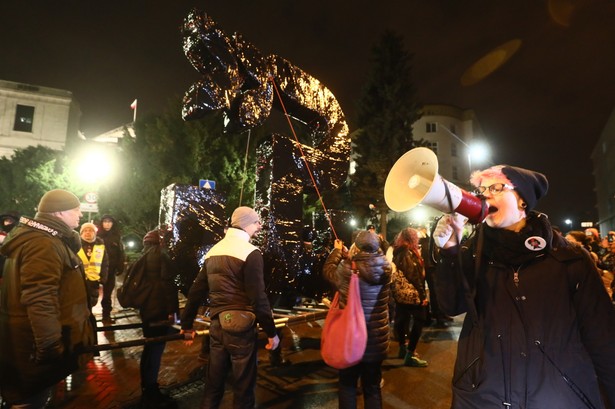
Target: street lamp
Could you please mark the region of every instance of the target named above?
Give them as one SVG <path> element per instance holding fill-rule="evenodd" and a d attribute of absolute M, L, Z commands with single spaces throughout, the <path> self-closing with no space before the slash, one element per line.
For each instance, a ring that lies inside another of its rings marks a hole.
<path fill-rule="evenodd" d="M 83 183 L 98 187 L 100 184 L 110 180 L 114 175 L 117 167 L 115 162 L 115 158 L 107 150 L 102 147 L 96 146 L 90 146 L 82 150 L 75 164 L 75 174 L 80 180 Z"/>
<path fill-rule="evenodd" d="M 447 133 L 466 147 L 468 159 L 468 163 L 469 173 L 473 172 L 472 171 L 472 163 L 485 163 L 489 162 L 490 151 L 488 146 L 485 142 L 481 141 L 473 141 L 469 144 L 449 129 L 449 128 L 438 122 L 438 125 L 442 127 Z"/>
<path fill-rule="evenodd" d="M 572 220 L 568 218 L 563 222 L 567 225 L 568 230 L 570 230 L 572 226 Z"/>

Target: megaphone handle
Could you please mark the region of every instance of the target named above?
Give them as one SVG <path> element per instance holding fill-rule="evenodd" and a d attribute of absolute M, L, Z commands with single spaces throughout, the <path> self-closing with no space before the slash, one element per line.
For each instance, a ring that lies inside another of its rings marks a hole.
<path fill-rule="evenodd" d="M 454 231 L 455 230 L 451 229 L 451 233 L 445 236 L 437 237 L 432 237 L 434 241 L 439 248 L 443 248 L 444 246 L 449 240 Z"/>
<path fill-rule="evenodd" d="M 434 240 L 437 244 L 439 248 L 443 248 L 444 246 L 449 240 L 451 236 L 454 232 L 454 227 L 453 229 L 451 225 L 451 233 L 447 235 L 439 237 L 434 237 Z M 452 199 L 449 188 L 447 183 L 443 183 L 444 187 L 445 194 L 449 207 L 449 213 L 452 214 L 455 212 L 455 207 L 454 209 Z"/>

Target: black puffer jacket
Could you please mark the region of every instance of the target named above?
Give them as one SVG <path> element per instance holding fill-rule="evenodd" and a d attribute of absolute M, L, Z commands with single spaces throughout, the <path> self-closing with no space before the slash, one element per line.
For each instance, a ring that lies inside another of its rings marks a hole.
<path fill-rule="evenodd" d="M 389 320 L 388 307 L 390 290 L 391 266 L 382 253 L 375 253 L 359 252 L 352 257 L 359 271 L 361 299 L 367 327 L 368 338 L 366 349 L 362 362 L 376 362 L 384 360 L 387 356 L 389 341 Z M 343 259 L 341 250 L 334 249 L 327 259 L 323 268 L 324 277 L 334 285 L 340 292 L 340 306 L 345 307 L 351 272 L 351 261 Z"/>
<path fill-rule="evenodd" d="M 208 297 L 212 318 L 224 311 L 233 309 L 254 311 L 257 321 L 270 339 L 276 335 L 276 330 L 270 305 L 265 290 L 263 274 L 263 258 L 260 250 L 249 242 L 250 238 L 245 231 L 234 228 L 229 228 L 223 240 L 214 245 L 206 255 L 205 262 L 190 289 L 182 317 L 182 329 L 191 329 L 199 307 Z"/>

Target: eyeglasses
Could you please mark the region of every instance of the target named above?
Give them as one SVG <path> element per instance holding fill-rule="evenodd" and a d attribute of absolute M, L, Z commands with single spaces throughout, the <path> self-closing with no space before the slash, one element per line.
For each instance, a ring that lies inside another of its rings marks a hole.
<path fill-rule="evenodd" d="M 480 195 L 483 195 L 487 190 L 493 195 L 499 194 L 503 192 L 505 190 L 513 190 L 514 188 L 513 186 L 503 183 L 496 183 L 486 187 L 488 186 L 480 186 L 476 187 L 475 192 Z"/>

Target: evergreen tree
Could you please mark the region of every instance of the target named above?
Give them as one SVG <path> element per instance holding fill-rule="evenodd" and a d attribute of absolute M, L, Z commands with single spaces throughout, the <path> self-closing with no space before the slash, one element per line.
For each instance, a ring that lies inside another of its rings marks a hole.
<path fill-rule="evenodd" d="M 107 184 L 99 195 L 101 211 L 111 213 L 122 219 L 133 232 L 142 235 L 158 223 L 161 190 L 174 183 L 198 185 L 199 179 L 208 179 L 216 181 L 216 189 L 224 193 L 228 205 L 233 208 L 239 205 L 239 198 L 241 194 L 243 205 L 252 205 L 254 194 L 255 145 L 262 132 L 258 130 L 253 131 L 250 140 L 246 179 L 241 192 L 244 175 L 244 160 L 248 138 L 247 132 L 236 134 L 226 133 L 223 129 L 223 119 L 220 114 L 213 114 L 204 119 L 196 121 L 183 121 L 181 115 L 180 100 L 173 100 L 164 114 L 144 117 L 135 123 L 135 138 L 128 137 L 122 138 L 119 144 L 119 161 L 123 167 L 121 175 L 116 182 Z"/>
<path fill-rule="evenodd" d="M 352 200 L 357 214 L 365 218 L 370 212 L 370 204 L 374 206 L 374 211 L 379 215 L 381 232 L 386 238 L 386 223 L 389 210 L 384 200 L 384 185 L 389 171 L 398 158 L 415 145 L 412 136 L 412 125 L 420 116 L 420 107 L 416 100 L 416 90 L 411 79 L 411 69 L 412 55 L 404 50 L 402 36 L 387 30 L 372 50 L 372 55 L 370 59 L 371 67 L 358 104 L 358 124 L 359 128 L 353 141 L 353 149 L 356 171 L 351 177 L 352 191 Z"/>
<path fill-rule="evenodd" d="M 16 150 L 10 159 L 5 157 L 0 158 L 0 171 L 2 175 L 2 182 L 0 186 L 0 213 L 7 211 L 15 211 L 22 215 L 31 217 L 35 215 L 39 200 L 46 191 L 54 189 L 66 189 L 81 197 L 86 190 L 75 181 L 68 166 L 66 166 L 67 160 L 65 153 L 39 145 Z"/>

